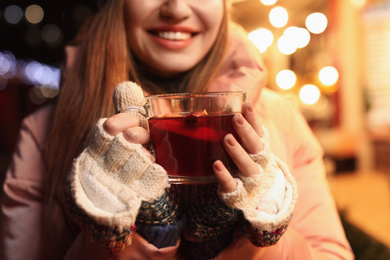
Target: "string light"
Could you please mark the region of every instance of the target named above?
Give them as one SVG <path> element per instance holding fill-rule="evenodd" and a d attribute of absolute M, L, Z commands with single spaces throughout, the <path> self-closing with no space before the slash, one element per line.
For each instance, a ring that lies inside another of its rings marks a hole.
<path fill-rule="evenodd" d="M 339 75 L 337 69 L 331 66 L 327 66 L 323 68 L 322 68 L 319 73 L 319 79 L 321 83 L 327 86 L 330 86 L 335 84 L 338 80 Z"/>
<path fill-rule="evenodd" d="M 7 6 L 4 10 L 4 17 L 6 21 L 10 24 L 17 24 L 22 20 L 23 16 L 23 12 L 22 8 L 16 5 L 9 5 L 11 6 Z"/>
<path fill-rule="evenodd" d="M 47 24 L 42 28 L 41 33 L 41 35 L 44 40 L 47 43 L 51 46 L 54 47 L 58 45 L 62 42 L 63 38 L 63 34 L 61 30 L 57 25 L 53 24 Z"/>
<path fill-rule="evenodd" d="M 261 0 L 261 1 L 264 5 L 269 6 L 276 4 L 277 0 Z"/>
<path fill-rule="evenodd" d="M 327 28 L 327 24 L 328 24 L 327 18 L 324 14 L 317 12 L 309 15 L 306 19 L 305 24 L 307 28 L 311 33 L 315 34 L 319 34 L 323 32 Z"/>
<path fill-rule="evenodd" d="M 263 28 L 259 28 L 255 30 L 250 32 L 248 35 L 249 39 L 253 42 L 260 51 L 262 53 L 264 53 L 267 49 L 268 47 L 272 45 L 274 38 L 274 37 L 271 31 L 267 29 Z"/>
<path fill-rule="evenodd" d="M 276 7 L 272 9 L 269 14 L 269 18 L 270 22 L 274 27 L 279 28 L 283 27 L 287 24 L 288 20 L 288 12 L 282 7 Z"/>
<path fill-rule="evenodd" d="M 293 44 L 292 44 L 290 40 L 286 35 L 282 35 L 279 39 L 277 43 L 277 46 L 280 52 L 286 55 L 290 55 L 294 53 L 297 49 L 297 47 Z"/>
<path fill-rule="evenodd" d="M 25 13 L 26 20 L 32 24 L 37 24 L 41 22 L 43 20 L 44 16 L 44 10 L 38 5 L 31 5 L 27 7 Z"/>
<path fill-rule="evenodd" d="M 286 90 L 293 88 L 295 84 L 297 79 L 296 74 L 292 71 L 287 69 L 279 72 L 276 77 L 276 82 L 279 88 Z"/>
<path fill-rule="evenodd" d="M 295 27 L 297 26 L 293 26 L 286 28 L 286 29 L 283 34 L 288 40 L 289 42 L 297 48 L 302 48 L 307 46 L 310 41 L 310 34 L 305 28 Z"/>
<path fill-rule="evenodd" d="M 320 98 L 321 94 L 319 89 L 317 86 L 310 84 L 306 84 L 308 85 L 305 85 L 300 89 L 299 96 L 302 102 L 307 105 L 312 105 L 316 103 Z"/>
<path fill-rule="evenodd" d="M 351 0 L 351 3 L 355 6 L 359 8 L 363 7 L 366 3 L 368 1 L 366 0 Z"/>

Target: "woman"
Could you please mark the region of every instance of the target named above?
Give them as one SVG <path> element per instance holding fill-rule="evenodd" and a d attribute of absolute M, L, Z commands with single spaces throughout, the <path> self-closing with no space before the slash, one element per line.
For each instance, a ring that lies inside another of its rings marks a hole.
<path fill-rule="evenodd" d="M 228 3 L 222 0 L 118 0 L 106 2 L 98 13 L 82 28 L 76 41 L 78 48 L 67 48 L 67 64 L 59 98 L 55 105 L 44 108 L 24 120 L 18 145 L 6 176 L 2 206 L 2 259 L 106 259 L 111 256 L 120 259 L 311 259 L 353 259 L 351 252 L 326 183 L 321 150 L 301 115 L 270 90 L 263 89 L 264 71 L 257 51 L 238 27 L 228 24 Z M 214 170 L 220 185 L 192 186 L 169 185 L 164 171 L 143 147 L 149 139 L 147 131 L 140 126 L 140 119 L 128 113 L 114 114 L 113 93 L 117 84 L 128 80 L 137 82 L 142 88 L 126 83 L 120 84 L 116 94 L 132 97 L 122 103 L 116 98 L 115 108 L 119 113 L 124 107 L 142 99 L 142 94 L 236 90 L 246 90 L 251 102 L 244 105 L 243 115 L 236 115 L 232 121 L 246 149 L 245 151 L 230 134 L 225 137 L 223 145 L 240 169 L 241 177 L 234 180 L 220 161 L 214 162 Z M 147 192 L 132 182 L 120 180 L 120 171 L 106 170 L 112 166 L 106 155 L 115 153 L 119 156 L 124 153 L 136 161 L 128 170 L 138 173 L 133 166 L 145 163 L 141 176 L 152 175 L 160 184 L 151 183 L 154 192 Z M 211 198 L 198 206 L 193 198 Z M 118 193 L 112 188 L 121 186 L 125 192 Z M 296 201 L 297 189 L 300 197 Z"/>

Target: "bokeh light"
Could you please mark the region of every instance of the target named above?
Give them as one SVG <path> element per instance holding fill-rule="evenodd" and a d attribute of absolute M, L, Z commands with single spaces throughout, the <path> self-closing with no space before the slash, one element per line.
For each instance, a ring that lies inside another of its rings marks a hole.
<path fill-rule="evenodd" d="M 261 1 L 264 5 L 269 6 L 276 4 L 277 0 L 261 0 Z"/>
<path fill-rule="evenodd" d="M 288 40 L 289 42 L 297 48 L 303 48 L 307 46 L 310 41 L 310 33 L 304 28 L 302 28 L 294 26 L 289 26 L 291 27 L 286 28 L 283 34 Z"/>
<path fill-rule="evenodd" d="M 10 78 L 14 76 L 16 72 L 16 66 L 17 64 L 15 56 L 11 52 L 7 51 L 3 51 L 5 52 L 0 53 L 0 76 L 2 76 L 4 78 Z"/>
<path fill-rule="evenodd" d="M 32 24 L 37 24 L 41 22 L 43 20 L 44 16 L 44 10 L 38 5 L 31 5 L 27 7 L 25 13 L 26 20 Z"/>
<path fill-rule="evenodd" d="M 286 90 L 291 89 L 295 84 L 297 80 L 296 74 L 293 71 L 289 70 L 286 69 L 279 72 L 276 77 L 276 82 L 279 88 Z"/>
<path fill-rule="evenodd" d="M 269 16 L 270 23 L 275 27 L 278 28 L 280 28 L 286 25 L 288 21 L 288 13 L 285 8 L 281 7 L 275 7 L 270 11 Z"/>
<path fill-rule="evenodd" d="M 327 18 L 324 14 L 317 12 L 309 15 L 306 19 L 305 23 L 307 28 L 311 33 L 315 34 L 319 34 L 323 32 L 327 28 L 328 22 Z"/>
<path fill-rule="evenodd" d="M 36 86 L 41 85 L 50 86 L 53 88 L 57 88 L 59 87 L 60 75 L 60 70 L 59 68 L 55 68 L 47 65 L 42 64 L 36 61 L 31 61 L 27 63 L 26 64 L 24 68 L 24 76 L 27 81 Z"/>
<path fill-rule="evenodd" d="M 31 102 L 37 105 L 40 105 L 46 102 L 47 98 L 43 96 L 39 88 L 37 87 L 33 87 L 30 91 L 29 93 L 29 97 Z"/>
<path fill-rule="evenodd" d="M 312 105 L 316 103 L 320 98 L 321 94 L 319 88 L 316 86 L 311 84 L 307 84 L 302 87 L 299 92 L 299 96 L 302 102 L 307 105 Z"/>
<path fill-rule="evenodd" d="M 10 24 L 18 24 L 22 19 L 24 14 L 22 8 L 16 5 L 9 5 L 11 6 L 7 6 L 4 10 L 4 17 L 6 21 Z"/>
<path fill-rule="evenodd" d="M 321 83 L 327 86 L 329 86 L 333 85 L 338 81 L 339 75 L 337 69 L 331 66 L 327 66 L 323 68 L 322 68 L 319 73 L 319 79 Z"/>
<path fill-rule="evenodd" d="M 59 45 L 62 42 L 63 38 L 63 34 L 61 30 L 57 25 L 53 24 L 47 24 L 42 28 L 41 35 L 42 37 L 45 42 L 54 47 Z"/>
<path fill-rule="evenodd" d="M 274 37 L 271 31 L 267 29 L 263 28 L 259 28 L 255 30 L 250 32 L 248 35 L 249 39 L 253 42 L 260 51 L 262 53 L 264 53 L 271 44 L 273 43 Z"/>
<path fill-rule="evenodd" d="M 277 46 L 280 52 L 286 55 L 290 55 L 294 53 L 297 49 L 297 48 L 290 40 L 286 35 L 283 35 L 278 39 Z"/>
<path fill-rule="evenodd" d="M 356 6 L 356 7 L 360 8 L 364 6 L 366 4 L 367 0 L 351 0 L 352 5 Z"/>

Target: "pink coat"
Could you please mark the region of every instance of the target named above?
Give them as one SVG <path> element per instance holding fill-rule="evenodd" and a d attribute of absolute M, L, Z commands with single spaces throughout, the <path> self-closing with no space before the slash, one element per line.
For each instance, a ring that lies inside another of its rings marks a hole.
<path fill-rule="evenodd" d="M 242 31 L 234 27 L 232 31 L 233 37 L 230 43 L 229 54 L 225 61 L 217 78 L 208 90 L 244 90 L 248 92 L 249 98 L 254 104 L 261 121 L 270 133 L 270 146 L 273 153 L 287 164 L 297 182 L 299 195 L 294 214 L 288 229 L 276 245 L 264 248 L 254 247 L 247 238 L 238 237 L 215 258 L 218 259 L 311 259 L 353 259 L 353 254 L 344 233 L 334 201 L 329 190 L 322 158 L 322 149 L 299 111 L 276 93 L 268 89 L 262 89 L 264 75 L 258 52 L 248 40 Z M 2 228 L 0 259 L 42 259 L 45 247 L 40 229 L 42 225 L 43 201 L 43 177 L 45 169 L 42 154 L 42 146 L 48 134 L 53 107 L 47 106 L 23 120 L 19 140 L 6 176 L 1 207 Z M 58 238 L 54 243 L 60 243 L 64 249 L 60 254 L 62 259 L 107 259 L 108 255 L 105 249 L 94 243 L 81 231 L 75 240 L 66 226 L 67 217 L 59 214 L 55 232 Z M 136 233 L 132 243 L 119 254 L 118 259 L 178 259 L 177 253 L 178 241 L 176 246 L 158 249 Z"/>

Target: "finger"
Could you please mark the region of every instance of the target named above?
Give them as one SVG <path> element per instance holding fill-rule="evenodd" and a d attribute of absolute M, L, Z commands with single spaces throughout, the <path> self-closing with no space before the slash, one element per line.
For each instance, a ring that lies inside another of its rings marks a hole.
<path fill-rule="evenodd" d="M 261 137 L 265 136 L 264 135 L 262 125 L 255 111 L 252 103 L 250 102 L 248 102 L 244 104 L 243 109 L 243 114 L 248 123 L 252 126 L 256 133 Z"/>
<path fill-rule="evenodd" d="M 138 126 L 139 122 L 136 116 L 126 113 L 120 113 L 119 114 L 115 114 L 115 115 L 110 117 L 103 123 L 103 127 L 106 132 L 111 135 L 114 136 L 118 134 L 128 128 Z"/>
<path fill-rule="evenodd" d="M 213 167 L 214 172 L 219 182 L 220 186 L 222 192 L 227 193 L 233 192 L 236 189 L 237 183 L 226 168 L 223 163 L 219 160 L 218 160 L 214 162 Z"/>
<path fill-rule="evenodd" d="M 223 141 L 223 145 L 226 151 L 230 156 L 243 175 L 248 177 L 251 176 L 258 174 L 259 169 L 255 162 L 254 162 L 248 154 L 244 149 L 237 141 L 232 134 L 227 134 L 229 135 L 226 135 Z"/>
<path fill-rule="evenodd" d="M 143 144 L 141 145 L 146 145 L 149 143 L 150 137 L 149 133 L 145 128 L 137 126 L 138 127 L 130 127 L 123 131 L 123 135 L 126 140 L 132 143 Z"/>
<path fill-rule="evenodd" d="M 144 149 L 146 148 L 142 149 L 142 152 L 154 163 L 156 162 L 156 158 L 146 149 Z"/>
<path fill-rule="evenodd" d="M 264 149 L 264 145 L 256 131 L 253 128 L 242 115 L 243 114 L 236 114 L 233 118 L 233 126 L 237 133 L 242 143 L 247 149 L 249 153 L 255 154 L 262 151 Z"/>

